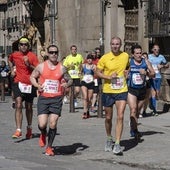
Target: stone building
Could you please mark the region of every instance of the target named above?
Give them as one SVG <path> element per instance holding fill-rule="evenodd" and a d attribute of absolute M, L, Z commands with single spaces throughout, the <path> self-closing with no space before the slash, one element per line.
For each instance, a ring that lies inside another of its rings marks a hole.
<path fill-rule="evenodd" d="M 58 45 L 60 49 L 60 55 L 64 56 L 68 54 L 70 45 L 75 43 L 78 47 L 78 51 L 84 56 L 95 47 L 100 46 L 106 51 L 110 51 L 110 38 L 113 36 L 119 36 L 124 40 L 122 50 L 128 51 L 133 43 L 139 43 L 147 49 L 147 40 L 144 36 L 144 13 L 145 5 L 141 4 L 137 0 L 133 0 L 129 3 L 124 0 L 64 0 L 60 1 L 56 0 L 10 0 L 4 1 L 0 0 L 0 15 L 2 16 L 0 20 L 0 38 L 5 41 L 0 41 L 0 53 L 4 53 L 8 54 L 11 50 L 12 43 L 17 40 L 20 36 L 25 35 L 30 36 L 33 50 L 38 53 L 42 48 L 47 46 L 51 43 L 54 43 Z"/>
<path fill-rule="evenodd" d="M 99 45 L 106 52 L 110 50 L 110 38 L 113 36 L 118 36 L 122 38 L 123 42 L 122 50 L 129 52 L 132 44 L 138 43 L 142 45 L 144 51 L 148 51 L 149 43 L 156 39 L 157 40 L 161 40 L 157 37 L 155 37 L 149 32 L 152 19 L 148 20 L 150 13 L 146 14 L 152 7 L 156 10 L 161 4 L 166 4 L 167 10 L 169 1 L 165 0 L 130 0 L 132 1 L 124 0 L 61 0 L 63 1 L 55 0 L 0 0 L 0 54 L 5 53 L 7 56 L 11 51 L 12 43 L 18 39 L 21 35 L 26 35 L 30 38 L 32 45 L 32 49 L 38 54 L 41 49 L 48 46 L 50 43 L 54 43 L 58 45 L 60 49 L 60 56 L 66 56 L 69 52 L 69 48 L 71 44 L 75 44 L 78 46 L 78 50 L 85 57 L 87 53 Z M 163 11 L 166 5 L 159 8 Z"/>

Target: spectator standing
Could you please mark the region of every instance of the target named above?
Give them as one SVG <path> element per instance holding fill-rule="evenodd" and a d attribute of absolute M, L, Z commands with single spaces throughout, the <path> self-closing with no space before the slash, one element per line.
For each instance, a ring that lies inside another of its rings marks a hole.
<path fill-rule="evenodd" d="M 100 59 L 97 65 L 97 74 L 100 78 L 104 79 L 103 91 L 102 102 L 104 107 L 105 113 L 105 126 L 107 137 L 107 141 L 105 147 L 105 151 L 112 151 L 113 143 L 112 134 L 112 124 L 113 110 L 113 106 L 115 103 L 117 114 L 116 124 L 115 131 L 115 144 L 113 149 L 113 153 L 117 155 L 122 154 L 122 150 L 120 146 L 120 142 L 122 134 L 123 128 L 124 112 L 126 105 L 127 95 L 128 87 L 127 89 L 126 78 L 126 70 L 129 64 L 129 56 L 127 53 L 123 52 L 120 50 L 122 43 L 121 44 L 121 39 L 118 37 L 113 37 L 110 42 L 111 48 L 111 52 L 104 54 Z"/>
<path fill-rule="evenodd" d="M 59 51 L 57 46 L 55 45 L 50 45 L 47 49 L 48 55 L 48 59 L 44 62 L 38 65 L 32 73 L 30 79 L 33 85 L 38 88 L 39 94 L 37 106 L 38 116 L 38 126 L 41 132 L 41 134 L 39 140 L 39 146 L 43 148 L 46 144 L 47 127 L 48 123 L 48 117 L 49 119 L 49 126 L 48 139 L 48 143 L 45 152 L 45 154 L 50 156 L 54 156 L 54 152 L 52 148 L 52 146 L 56 133 L 57 124 L 58 120 L 61 115 L 63 95 L 63 88 L 67 88 L 68 87 L 72 84 L 72 80 L 66 69 L 62 64 L 63 63 L 58 62 L 58 55 Z M 65 81 L 62 80 L 67 80 Z"/>
<path fill-rule="evenodd" d="M 23 37 L 19 39 L 19 51 L 12 53 L 9 58 L 9 63 L 11 70 L 11 76 L 15 77 L 14 78 L 14 81 L 12 85 L 13 86 L 12 88 L 15 101 L 15 112 L 16 130 L 14 134 L 11 136 L 14 138 L 20 138 L 22 135 L 22 130 L 21 132 L 22 127 L 23 113 L 22 111 L 23 107 L 23 101 L 25 101 L 25 109 L 27 121 L 27 127 L 26 138 L 28 139 L 32 138 L 32 121 L 33 111 L 32 107 L 33 103 L 33 100 L 36 95 L 36 88 L 34 88 L 31 84 L 30 80 L 30 76 L 33 70 L 38 64 L 38 59 L 36 55 L 29 50 L 29 41 L 27 38 Z"/>

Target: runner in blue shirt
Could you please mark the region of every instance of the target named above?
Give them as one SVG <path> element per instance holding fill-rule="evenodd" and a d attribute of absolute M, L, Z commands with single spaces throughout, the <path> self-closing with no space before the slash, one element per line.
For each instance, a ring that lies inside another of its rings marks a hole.
<path fill-rule="evenodd" d="M 155 78 L 152 78 L 151 81 L 151 98 L 150 100 L 151 106 L 153 110 L 153 115 L 157 116 L 158 114 L 156 110 L 156 99 L 160 98 L 159 97 L 159 95 L 161 84 L 161 74 L 160 72 L 161 68 L 168 68 L 169 66 L 164 56 L 159 53 L 160 50 L 159 45 L 155 44 L 154 43 L 152 50 L 152 54 L 149 54 L 149 60 L 151 63 L 154 70 L 156 74 L 155 73 Z"/>

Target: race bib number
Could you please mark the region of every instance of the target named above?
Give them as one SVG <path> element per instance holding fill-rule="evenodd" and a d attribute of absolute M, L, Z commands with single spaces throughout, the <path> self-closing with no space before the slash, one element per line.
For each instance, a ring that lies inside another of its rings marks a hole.
<path fill-rule="evenodd" d="M 2 78 L 3 77 L 7 77 L 7 72 L 3 71 L 1 73 Z"/>
<path fill-rule="evenodd" d="M 124 84 L 124 78 L 122 77 L 115 77 L 117 78 L 113 78 L 111 81 L 111 88 L 114 89 L 122 89 Z"/>
<path fill-rule="evenodd" d="M 152 65 L 153 68 L 156 74 L 159 73 L 159 69 L 158 69 L 157 65 Z"/>
<path fill-rule="evenodd" d="M 138 85 L 142 85 L 143 83 L 144 82 L 140 73 L 134 73 L 132 76 L 132 78 L 133 84 Z"/>
<path fill-rule="evenodd" d="M 93 82 L 93 76 L 91 75 L 84 75 L 82 80 L 86 82 L 86 83 L 90 83 Z"/>
<path fill-rule="evenodd" d="M 76 70 L 70 70 L 69 72 L 70 76 L 78 76 L 78 71 Z"/>
<path fill-rule="evenodd" d="M 19 82 L 18 84 L 19 90 L 20 88 L 21 93 L 26 93 L 30 94 L 32 90 L 32 85 L 30 85 Z"/>
<path fill-rule="evenodd" d="M 52 80 L 46 79 L 44 83 L 44 92 L 47 93 L 52 93 L 53 94 L 58 92 L 59 81 L 57 80 Z"/>

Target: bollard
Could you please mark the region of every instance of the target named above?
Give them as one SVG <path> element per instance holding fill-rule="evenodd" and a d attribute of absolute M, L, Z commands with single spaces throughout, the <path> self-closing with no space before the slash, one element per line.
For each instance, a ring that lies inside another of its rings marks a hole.
<path fill-rule="evenodd" d="M 1 101 L 5 101 L 5 79 L 2 79 L 1 88 Z"/>
<path fill-rule="evenodd" d="M 75 112 L 74 101 L 74 86 L 73 84 L 70 88 L 70 112 L 73 113 Z"/>
<path fill-rule="evenodd" d="M 99 84 L 99 90 L 98 103 L 98 109 L 97 114 L 98 118 L 102 118 L 103 116 L 103 111 L 102 98 L 102 84 Z"/>

